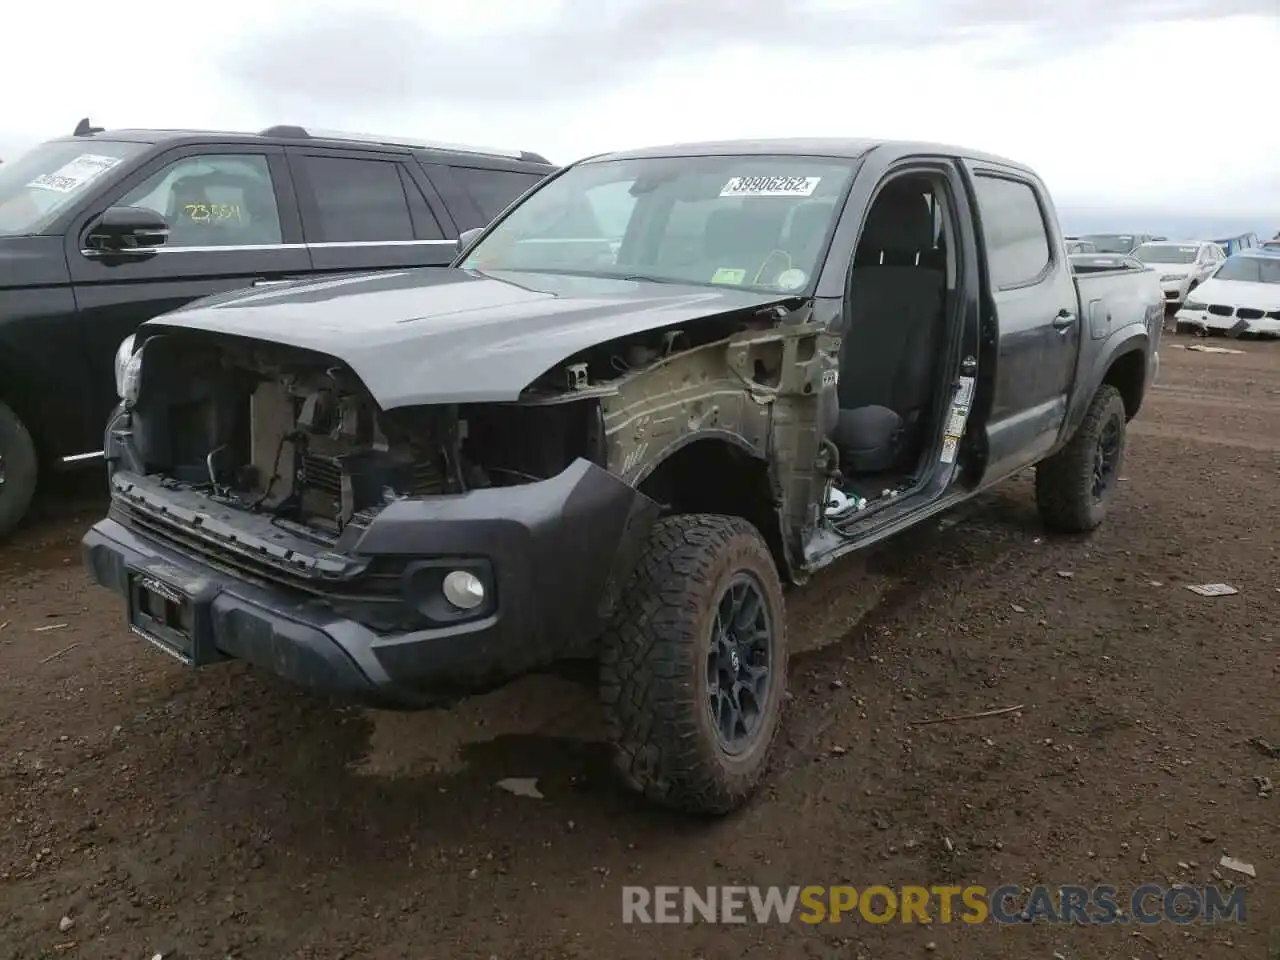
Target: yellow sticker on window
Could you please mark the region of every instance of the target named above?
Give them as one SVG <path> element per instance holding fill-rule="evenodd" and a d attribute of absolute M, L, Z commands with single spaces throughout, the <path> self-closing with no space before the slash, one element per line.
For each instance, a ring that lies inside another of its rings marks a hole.
<path fill-rule="evenodd" d="M 217 222 L 232 220 L 239 222 L 243 219 L 240 206 L 236 204 L 223 204 L 189 203 L 183 205 L 183 211 L 189 220 L 202 223 Z"/>
<path fill-rule="evenodd" d="M 746 273 L 745 269 L 718 268 L 711 279 L 711 283 L 730 284 L 740 284 L 744 281 Z"/>

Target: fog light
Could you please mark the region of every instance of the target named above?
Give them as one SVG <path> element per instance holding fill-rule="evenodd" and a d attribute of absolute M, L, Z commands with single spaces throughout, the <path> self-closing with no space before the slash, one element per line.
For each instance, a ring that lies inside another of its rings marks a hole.
<path fill-rule="evenodd" d="M 442 590 L 445 599 L 453 606 L 461 610 L 473 610 L 485 601 L 485 588 L 480 579 L 470 572 L 456 570 L 451 572 L 444 578 Z"/>

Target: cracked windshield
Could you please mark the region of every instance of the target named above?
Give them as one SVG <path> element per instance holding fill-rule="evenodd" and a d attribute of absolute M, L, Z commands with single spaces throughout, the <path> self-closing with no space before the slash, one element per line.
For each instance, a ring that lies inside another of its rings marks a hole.
<path fill-rule="evenodd" d="M 794 292 L 809 286 L 834 221 L 838 204 L 852 173 L 852 164 L 794 157 L 746 157 L 646 158 L 587 163 L 568 171 L 522 203 L 481 242 L 461 266 L 482 271 L 523 271 Z"/>

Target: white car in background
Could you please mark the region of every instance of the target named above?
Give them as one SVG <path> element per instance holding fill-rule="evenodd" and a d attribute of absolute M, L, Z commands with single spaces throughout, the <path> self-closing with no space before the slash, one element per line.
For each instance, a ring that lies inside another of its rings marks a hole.
<path fill-rule="evenodd" d="M 1208 332 L 1215 331 L 1233 334 L 1260 334 L 1280 337 L 1280 253 L 1254 248 L 1230 256 L 1210 278 L 1202 283 L 1175 314 L 1175 330 L 1192 328 Z"/>
<path fill-rule="evenodd" d="M 1167 304 L 1179 305 L 1184 302 L 1189 292 L 1195 289 L 1217 269 L 1226 258 L 1225 252 L 1217 244 L 1206 241 L 1153 241 L 1142 244 L 1133 251 L 1132 256 L 1158 272 Z"/>

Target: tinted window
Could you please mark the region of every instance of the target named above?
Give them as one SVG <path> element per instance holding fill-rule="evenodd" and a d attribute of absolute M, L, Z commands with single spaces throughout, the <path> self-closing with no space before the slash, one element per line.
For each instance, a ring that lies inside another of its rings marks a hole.
<path fill-rule="evenodd" d="M 308 225 L 308 240 L 312 242 L 365 242 L 414 240 L 414 233 L 408 202 L 396 162 L 308 156 L 303 158 L 304 168 L 311 185 L 319 218 L 318 225 Z"/>
<path fill-rule="evenodd" d="M 214 154 L 181 158 L 158 172 L 118 200 L 117 204 L 143 207 L 154 211 L 166 219 L 170 227 L 167 247 L 279 244 L 282 239 L 278 209 L 267 157 L 260 155 Z"/>
<path fill-rule="evenodd" d="M 1035 192 L 1029 184 L 1008 179 L 979 175 L 976 179 L 976 190 L 987 250 L 991 283 L 998 288 L 1034 280 L 1051 260 L 1048 234 Z"/>
<path fill-rule="evenodd" d="M 1099 252 L 1108 253 L 1126 254 L 1132 251 L 1137 244 L 1137 239 L 1133 235 L 1111 234 L 1095 234 L 1082 237 L 1093 243 Z"/>
<path fill-rule="evenodd" d="M 452 173 L 476 205 L 487 222 L 492 220 L 527 189 L 541 180 L 541 175 L 498 170 L 458 167 L 450 167 Z"/>

